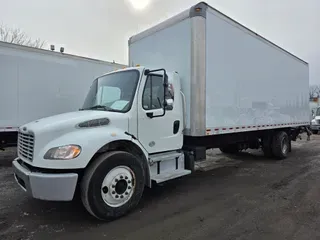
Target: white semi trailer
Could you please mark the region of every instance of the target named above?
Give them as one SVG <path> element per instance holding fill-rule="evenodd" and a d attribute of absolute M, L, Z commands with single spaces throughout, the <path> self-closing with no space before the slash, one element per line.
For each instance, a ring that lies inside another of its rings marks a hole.
<path fill-rule="evenodd" d="M 204 3 L 200 3 L 178 15 L 148 30 L 130 38 L 129 45 L 130 65 L 141 64 L 107 74 L 95 79 L 88 93 L 81 110 L 34 121 L 19 127 L 18 158 L 13 161 L 14 175 L 19 185 L 34 198 L 53 201 L 69 201 L 73 199 L 76 188 L 80 190 L 83 203 L 88 212 L 100 220 L 114 219 L 125 215 L 137 205 L 142 195 L 145 186 L 151 187 L 153 182 L 159 183 L 190 174 L 194 169 L 194 162 L 205 159 L 207 149 L 218 148 L 227 153 L 234 153 L 249 148 L 261 148 L 269 158 L 282 159 L 286 158 L 291 149 L 291 143 L 309 125 L 308 72 L 308 64 Z"/>
<path fill-rule="evenodd" d="M 124 67 L 124 65 L 56 52 L 8 43 L 4 42 L 0 42 L 0 145 L 0 149 L 9 146 L 15 146 L 17 142 L 17 137 L 18 127 L 31 121 L 56 114 L 73 111 L 78 109 L 84 97 L 94 78 L 105 73 Z"/>

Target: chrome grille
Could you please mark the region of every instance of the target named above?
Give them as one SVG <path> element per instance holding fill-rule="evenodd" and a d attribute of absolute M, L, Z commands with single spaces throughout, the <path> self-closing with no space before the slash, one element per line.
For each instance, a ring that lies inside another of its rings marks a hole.
<path fill-rule="evenodd" d="M 25 133 L 19 132 L 18 137 L 18 152 L 20 156 L 30 161 L 34 160 L 33 159 L 34 145 L 34 137 L 33 135 L 29 133 Z"/>

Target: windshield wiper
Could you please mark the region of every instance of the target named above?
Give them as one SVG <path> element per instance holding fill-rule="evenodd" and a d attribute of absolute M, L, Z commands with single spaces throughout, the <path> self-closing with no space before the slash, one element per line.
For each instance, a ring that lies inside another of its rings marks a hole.
<path fill-rule="evenodd" d="M 106 111 L 111 111 L 116 112 L 116 110 L 111 108 L 104 105 L 97 105 L 87 108 L 83 108 L 79 110 L 91 110 L 98 109 L 102 109 Z"/>

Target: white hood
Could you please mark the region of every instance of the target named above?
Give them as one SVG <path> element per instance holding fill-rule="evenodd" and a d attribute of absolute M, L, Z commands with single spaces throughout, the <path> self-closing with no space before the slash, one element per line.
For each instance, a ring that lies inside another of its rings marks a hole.
<path fill-rule="evenodd" d="M 123 113 L 109 112 L 105 111 L 91 110 L 83 110 L 85 111 L 80 111 L 65 113 L 44 118 L 31 122 L 20 127 L 20 130 L 25 131 L 32 131 L 35 135 L 40 134 L 46 132 L 51 132 L 55 135 L 66 131 L 70 132 L 72 129 L 76 129 L 76 125 L 82 122 L 102 118 L 109 118 L 111 124 L 116 127 L 120 127 L 126 131 L 128 130 L 128 118 L 127 114 Z"/>
<path fill-rule="evenodd" d="M 103 132 L 105 136 L 109 136 L 109 129 L 110 133 L 118 129 L 124 132 L 128 130 L 128 121 L 129 117 L 127 113 L 121 113 L 93 110 L 85 110 L 83 111 L 71 112 L 44 118 L 31 122 L 20 127 L 20 131 L 26 134 L 31 132 L 34 136 L 33 150 L 34 154 L 33 158 L 32 165 L 40 167 L 65 167 L 67 163 L 59 163 L 59 161 L 44 160 L 43 156 L 50 148 L 59 146 L 65 144 L 80 144 L 85 145 L 92 139 L 88 139 L 85 137 L 88 133 L 94 136 L 95 136 L 94 131 L 99 138 L 99 133 Z M 109 122 L 107 125 L 98 127 L 80 128 L 76 125 L 91 120 L 100 119 L 103 118 L 108 118 Z M 86 160 L 84 159 L 77 164 L 84 164 Z M 60 140 L 64 138 L 68 140 L 65 142 Z M 22 157 L 20 153 L 18 157 Z"/>

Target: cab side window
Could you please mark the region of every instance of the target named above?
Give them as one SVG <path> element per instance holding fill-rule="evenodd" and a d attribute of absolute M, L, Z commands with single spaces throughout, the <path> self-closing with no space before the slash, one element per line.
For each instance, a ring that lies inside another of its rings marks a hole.
<path fill-rule="evenodd" d="M 145 110 L 159 109 L 163 107 L 162 105 L 164 100 L 164 96 L 163 77 L 160 75 L 149 75 L 146 81 L 145 87 L 143 92 L 142 101 L 142 105 Z"/>

